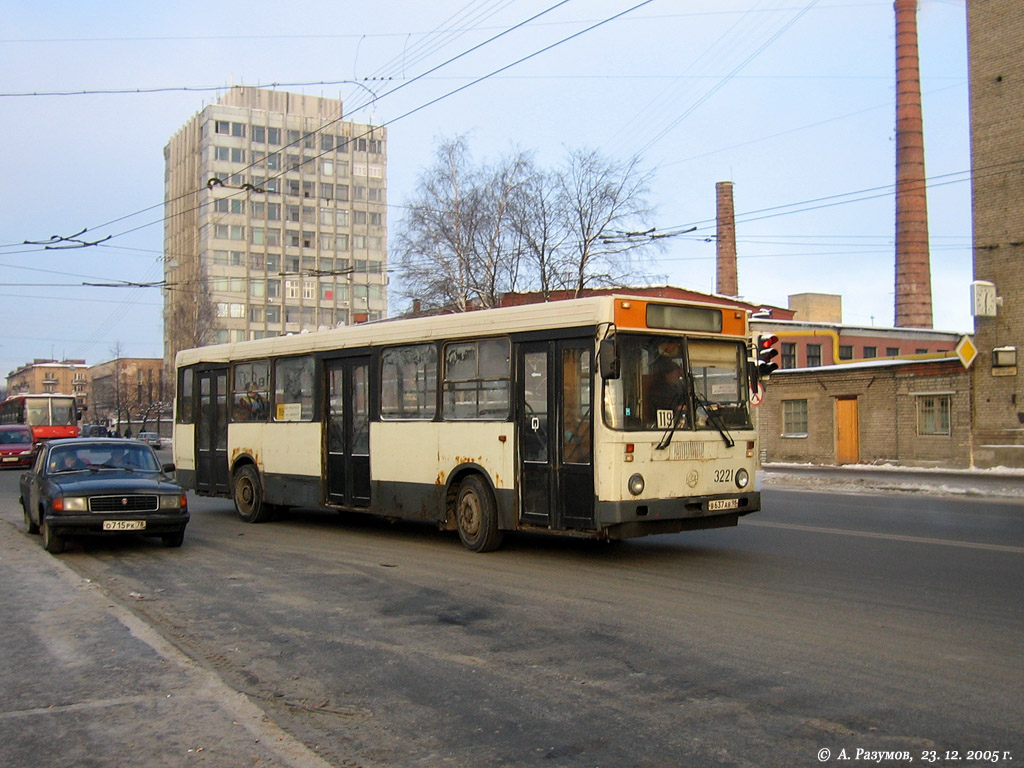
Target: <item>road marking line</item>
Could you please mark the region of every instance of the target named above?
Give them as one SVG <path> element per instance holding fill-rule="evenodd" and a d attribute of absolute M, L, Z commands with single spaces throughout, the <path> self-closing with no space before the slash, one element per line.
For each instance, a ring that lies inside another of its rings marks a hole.
<path fill-rule="evenodd" d="M 859 537 L 917 543 L 930 544 L 1024 554 L 1024 547 L 961 541 L 869 532 L 781 523 L 751 520 L 745 520 L 741 523 L 745 526 L 750 525 L 820 533 L 826 533 Z"/>

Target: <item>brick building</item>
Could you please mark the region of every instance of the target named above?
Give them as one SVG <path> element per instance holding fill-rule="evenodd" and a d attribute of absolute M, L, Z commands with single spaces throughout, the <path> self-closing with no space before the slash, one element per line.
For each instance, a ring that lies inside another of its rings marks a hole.
<path fill-rule="evenodd" d="M 919 361 L 898 360 L 862 362 L 828 368 L 776 371 L 766 391 L 763 403 L 756 409 L 760 433 L 762 461 L 826 464 L 871 463 L 897 463 L 909 466 L 953 468 L 971 466 L 971 407 L 970 374 L 957 359 Z"/>
<path fill-rule="evenodd" d="M 971 0 L 967 5 L 969 59 L 974 253 L 974 278 L 989 284 L 993 301 L 983 301 L 975 309 L 975 340 L 980 353 L 973 367 L 974 413 L 974 462 L 979 466 L 1024 466 L 1024 378 L 1016 361 L 1024 336 L 1024 127 L 1024 59 L 1021 42 L 1024 38 L 1024 4 L 1017 0 Z"/>

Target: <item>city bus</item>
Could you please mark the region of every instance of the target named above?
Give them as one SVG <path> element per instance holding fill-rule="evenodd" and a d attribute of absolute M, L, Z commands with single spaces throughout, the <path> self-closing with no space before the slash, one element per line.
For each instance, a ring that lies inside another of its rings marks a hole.
<path fill-rule="evenodd" d="M 544 532 L 614 540 L 653 534 L 736 525 L 741 516 L 760 510 L 760 495 L 754 488 L 758 441 L 750 409 L 750 388 L 754 370 L 747 312 L 732 306 L 608 295 L 596 297 L 375 323 L 183 350 L 176 357 L 177 388 L 173 442 L 178 481 L 198 494 L 232 498 L 240 520 L 257 523 L 288 507 L 323 507 L 429 522 L 456 532 L 467 549 L 479 552 L 496 549 L 508 531 Z"/>
<path fill-rule="evenodd" d="M 26 425 L 31 428 L 34 442 L 58 438 L 77 437 L 79 433 L 79 412 L 75 397 L 70 395 L 52 393 L 13 394 L 0 403 L 0 423 Z"/>

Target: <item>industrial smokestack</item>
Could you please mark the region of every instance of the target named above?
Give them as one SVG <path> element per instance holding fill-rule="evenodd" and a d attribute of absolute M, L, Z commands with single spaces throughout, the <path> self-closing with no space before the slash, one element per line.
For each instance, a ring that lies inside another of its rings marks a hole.
<path fill-rule="evenodd" d="M 895 326 L 932 328 L 932 308 L 922 114 L 915 0 L 895 0 L 896 36 L 896 224 Z"/>
<path fill-rule="evenodd" d="M 733 183 L 728 181 L 716 183 L 717 228 L 716 292 L 720 295 L 738 297 L 737 259 L 733 194 Z"/>

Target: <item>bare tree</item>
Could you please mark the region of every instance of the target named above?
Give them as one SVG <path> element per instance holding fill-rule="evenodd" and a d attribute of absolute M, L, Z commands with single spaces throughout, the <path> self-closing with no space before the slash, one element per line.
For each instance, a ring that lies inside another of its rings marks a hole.
<path fill-rule="evenodd" d="M 441 143 L 437 151 L 435 164 L 420 176 L 418 196 L 409 204 L 409 214 L 397 238 L 397 256 L 407 295 L 433 307 L 452 306 L 463 311 L 468 308 L 472 297 L 471 253 L 474 227 L 477 223 L 480 203 L 464 137 Z"/>
<path fill-rule="evenodd" d="M 635 271 L 632 257 L 635 251 L 649 248 L 652 242 L 639 231 L 653 215 L 653 210 L 646 200 L 654 172 L 643 172 L 636 156 L 622 162 L 601 156 L 596 150 L 577 150 L 572 152 L 565 167 L 558 176 L 558 186 L 567 234 L 562 250 L 559 275 L 565 289 L 577 296 L 590 285 L 620 285 Z"/>
<path fill-rule="evenodd" d="M 535 169 L 516 190 L 509 213 L 519 252 L 516 269 L 523 274 L 525 285 L 540 291 L 547 301 L 553 292 L 562 287 L 563 280 L 559 276 L 559 258 L 568 235 L 558 193 L 558 187 L 552 174 Z"/>
<path fill-rule="evenodd" d="M 633 256 L 653 242 L 635 232 L 653 213 L 646 199 L 652 174 L 641 170 L 638 158 L 622 162 L 604 158 L 595 151 L 572 151 L 564 168 L 548 173 L 537 168 L 531 155 L 516 150 L 490 166 L 473 166 L 465 136 L 440 144 L 435 164 L 421 175 L 418 192 L 396 237 L 398 270 L 405 296 L 428 308 L 466 309 L 495 306 L 506 291 L 538 289 L 547 300 L 556 289 L 578 295 L 589 286 L 620 284 L 638 273 Z"/>

